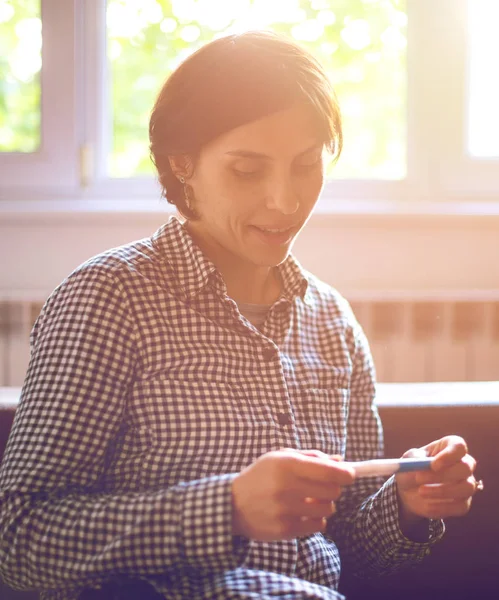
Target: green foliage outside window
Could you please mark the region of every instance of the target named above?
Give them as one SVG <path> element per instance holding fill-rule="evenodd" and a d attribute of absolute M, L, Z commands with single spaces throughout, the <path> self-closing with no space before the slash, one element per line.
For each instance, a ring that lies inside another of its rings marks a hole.
<path fill-rule="evenodd" d="M 39 76 L 41 65 L 41 35 L 40 0 L 0 0 L 0 152 L 33 152 L 38 148 L 40 140 L 40 85 Z"/>
<path fill-rule="evenodd" d="M 176 66 L 195 49 L 217 36 L 246 29 L 268 28 L 292 37 L 310 49 L 324 65 L 337 91 L 343 115 L 345 142 L 343 155 L 331 174 L 341 177 L 395 179 L 404 177 L 406 170 L 406 0 L 107 0 L 109 82 L 110 88 L 111 144 L 108 169 L 111 176 L 126 177 L 150 174 L 154 171 L 148 155 L 148 118 L 156 95 L 163 81 Z M 0 152 L 34 152 L 40 141 L 40 91 L 41 41 L 40 0 L 0 0 Z"/>
<path fill-rule="evenodd" d="M 311 50 L 326 68 L 338 94 L 343 115 L 345 140 L 344 152 L 332 175 L 341 177 L 395 179 L 404 177 L 406 170 L 406 1 L 386 0 L 108 0 L 108 53 L 112 83 L 113 140 L 109 166 L 111 176 L 124 177 L 153 173 L 147 150 L 147 129 L 149 113 L 156 95 L 166 76 L 192 51 L 217 36 L 244 29 L 267 28 L 292 37 Z"/>

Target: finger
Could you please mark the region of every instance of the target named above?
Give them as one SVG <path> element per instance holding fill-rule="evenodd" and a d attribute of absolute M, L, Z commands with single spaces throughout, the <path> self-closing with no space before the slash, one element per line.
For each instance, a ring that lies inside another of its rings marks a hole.
<path fill-rule="evenodd" d="M 457 463 L 445 469 L 436 472 L 430 471 L 422 471 L 416 473 L 416 482 L 419 484 L 425 484 L 445 482 L 457 482 L 465 480 L 473 474 L 476 466 L 476 462 L 474 458 L 467 454 Z"/>
<path fill-rule="evenodd" d="M 282 490 L 282 493 L 278 496 L 285 501 L 303 502 L 307 498 L 312 498 L 317 502 L 330 502 L 338 499 L 341 495 L 343 491 L 343 487 L 332 483 L 325 484 L 305 481 L 299 479 L 285 489 Z"/>
<path fill-rule="evenodd" d="M 293 457 L 293 461 L 290 466 L 294 473 L 301 479 L 308 482 L 323 483 L 327 484 L 332 483 L 339 485 L 350 485 L 354 482 L 355 476 L 354 469 L 341 462 L 333 460 L 324 460 L 313 457 L 302 455 L 297 455 Z M 315 494 L 307 494 L 311 497 Z"/>
<path fill-rule="evenodd" d="M 331 457 L 325 453 L 321 451 L 313 449 L 302 450 L 293 448 L 285 448 L 282 450 L 288 451 L 302 455 L 307 456 L 313 457 L 320 458 L 327 461 Z"/>
<path fill-rule="evenodd" d="M 432 464 L 432 469 L 434 472 L 438 472 L 454 464 L 459 461 L 465 456 L 467 455 L 468 449 L 465 441 L 461 437 L 455 436 L 449 436 L 441 440 L 442 444 L 442 448 L 438 451 Z"/>
<path fill-rule="evenodd" d="M 428 456 L 428 455 L 425 449 L 421 448 L 412 448 L 408 450 L 402 455 L 402 458 L 423 458 Z"/>
<path fill-rule="evenodd" d="M 424 516 L 431 519 L 442 519 L 452 517 L 464 516 L 469 512 L 471 505 L 471 499 L 466 500 L 450 501 L 437 500 L 428 504 L 424 512 Z"/>
<path fill-rule="evenodd" d="M 328 504 L 330 503 L 334 504 L 334 502 L 328 499 L 326 500 L 321 500 L 314 497 L 307 497 L 303 499 L 305 502 L 310 504 L 317 503 L 324 503 Z"/>
<path fill-rule="evenodd" d="M 299 537 L 308 536 L 320 531 L 324 531 L 326 527 L 327 521 L 325 518 L 311 519 L 304 517 L 290 517 L 288 518 L 282 518 L 279 522 L 275 524 L 274 532 L 277 537 L 275 539 L 290 540 Z"/>
<path fill-rule="evenodd" d="M 475 479 L 471 477 L 464 481 L 459 483 L 457 483 L 430 485 L 421 485 L 418 491 L 420 496 L 431 501 L 438 499 L 449 500 L 464 500 L 473 496 L 476 490 Z"/>
<path fill-rule="evenodd" d="M 343 456 L 342 456 L 338 454 L 333 454 L 335 455 L 329 455 L 329 459 L 338 462 L 340 462 L 344 460 Z"/>
<path fill-rule="evenodd" d="M 315 519 L 328 518 L 337 512 L 334 502 L 331 501 L 327 502 L 308 502 L 304 501 L 302 502 L 297 502 L 287 507 L 287 515 L 290 517 L 305 517 L 309 519 Z"/>

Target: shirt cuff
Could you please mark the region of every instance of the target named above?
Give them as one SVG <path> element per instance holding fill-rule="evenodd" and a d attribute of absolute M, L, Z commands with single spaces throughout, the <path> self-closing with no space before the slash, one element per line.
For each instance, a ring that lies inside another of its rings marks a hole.
<path fill-rule="evenodd" d="M 428 555 L 433 545 L 442 539 L 445 531 L 445 526 L 443 521 L 439 519 L 428 519 L 428 538 L 424 542 L 412 540 L 406 537 L 401 530 L 399 518 L 399 509 L 396 482 L 394 475 L 385 482 L 379 492 L 380 496 L 384 499 L 381 503 L 384 523 L 388 525 L 386 531 L 388 532 L 394 553 L 406 555 L 421 559 Z"/>
<path fill-rule="evenodd" d="M 235 568 L 242 564 L 249 550 L 249 542 L 246 538 L 232 535 L 232 483 L 237 474 L 227 474 L 184 483 L 183 489 L 181 511 L 181 538 L 183 542 L 183 553 L 188 564 L 195 568 L 214 570 L 225 570 Z"/>

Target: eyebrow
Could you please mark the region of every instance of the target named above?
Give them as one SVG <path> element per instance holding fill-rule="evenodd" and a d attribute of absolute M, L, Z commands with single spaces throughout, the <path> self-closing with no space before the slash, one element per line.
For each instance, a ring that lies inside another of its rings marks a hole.
<path fill-rule="evenodd" d="M 269 160 L 273 160 L 273 157 L 265 154 L 247 150 L 241 149 L 237 149 L 239 150 L 230 151 L 225 154 L 238 157 L 247 158 L 251 158 Z M 312 145 L 298 154 L 297 154 L 295 158 L 299 157 L 315 149 L 317 149 L 323 145 L 321 142 L 317 142 Z"/>

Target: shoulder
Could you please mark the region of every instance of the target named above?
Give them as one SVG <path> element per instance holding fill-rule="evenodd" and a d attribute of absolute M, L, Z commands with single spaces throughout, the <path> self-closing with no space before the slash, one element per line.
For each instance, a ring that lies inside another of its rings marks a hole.
<path fill-rule="evenodd" d="M 41 315 L 59 315 L 79 313 L 108 314 L 117 311 L 123 315 L 127 310 L 130 298 L 142 294 L 147 287 L 145 280 L 155 280 L 161 271 L 159 264 L 160 260 L 151 238 L 145 238 L 121 246 L 109 249 L 90 258 L 77 267 L 52 291 L 43 308 Z"/>
<path fill-rule="evenodd" d="M 159 261 L 159 256 L 157 251 L 154 246 L 152 237 L 142 239 L 109 249 L 90 258 L 80 265 L 69 275 L 68 279 L 91 274 L 111 279 L 116 282 L 125 280 L 129 277 L 132 277 L 139 272 L 147 271 L 147 269 L 153 268 Z"/>
<path fill-rule="evenodd" d="M 139 288 L 148 280 L 154 281 L 162 271 L 161 256 L 154 244 L 154 237 L 148 237 L 106 250 L 88 259 L 77 267 L 59 284 L 54 293 L 59 293 L 62 289 L 83 287 L 86 293 L 90 294 L 95 291 L 102 291 L 108 288 L 116 293 L 120 291 L 124 292 L 132 288 Z"/>

